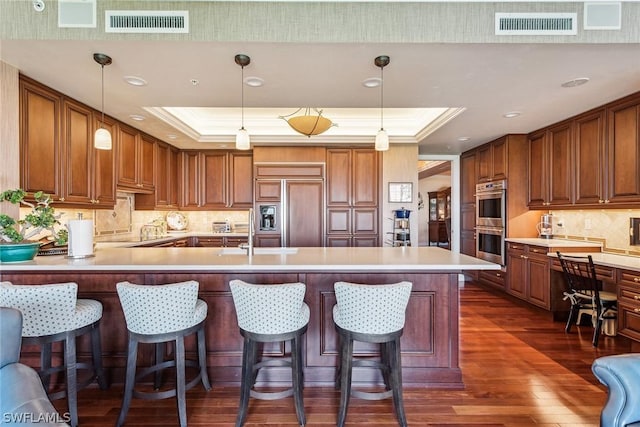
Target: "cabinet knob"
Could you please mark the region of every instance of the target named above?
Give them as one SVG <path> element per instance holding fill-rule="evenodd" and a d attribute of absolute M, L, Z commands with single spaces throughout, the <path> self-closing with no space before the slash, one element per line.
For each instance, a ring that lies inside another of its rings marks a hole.
<path fill-rule="evenodd" d="M 640 277 L 634 277 L 633 281 L 636 283 L 640 282 Z"/>
<path fill-rule="evenodd" d="M 604 200 L 600 199 L 598 201 L 599 205 L 600 204 L 604 203 Z"/>
<path fill-rule="evenodd" d="M 633 311 L 637 313 L 640 313 L 640 308 L 634 308 Z"/>
<path fill-rule="evenodd" d="M 66 198 L 63 197 L 59 198 L 60 203 L 61 202 L 64 202 L 66 200 L 64 199 Z"/>
<path fill-rule="evenodd" d="M 536 249 L 533 249 L 532 252 L 537 253 L 541 252 L 540 251 Z"/>
<path fill-rule="evenodd" d="M 638 295 L 634 295 L 633 299 L 636 300 L 640 300 L 640 296 Z"/>
<path fill-rule="evenodd" d="M 523 259 L 528 259 L 528 256 L 522 255 L 519 256 Z"/>
<path fill-rule="evenodd" d="M 604 202 L 606 204 L 610 202 L 609 199 L 605 199 Z"/>
<path fill-rule="evenodd" d="M 496 273 L 496 277 L 501 277 L 501 274 L 500 273 Z"/>

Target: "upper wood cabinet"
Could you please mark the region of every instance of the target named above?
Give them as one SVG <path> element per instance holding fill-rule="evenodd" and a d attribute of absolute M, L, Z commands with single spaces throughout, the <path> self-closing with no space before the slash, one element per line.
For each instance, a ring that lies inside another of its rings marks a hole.
<path fill-rule="evenodd" d="M 179 162 L 178 164 L 179 153 L 178 149 L 158 140 L 156 145 L 155 156 L 155 175 L 154 192 L 151 194 L 140 194 L 136 195 L 136 209 L 178 209 L 178 203 L 177 199 L 178 189 L 178 181 L 179 175 L 178 170 Z"/>
<path fill-rule="evenodd" d="M 327 178 L 326 194 L 327 214 L 327 227 L 326 246 L 379 246 L 378 226 L 379 220 L 378 216 L 379 172 L 379 155 L 374 149 L 368 149 L 333 148 L 326 151 Z"/>
<path fill-rule="evenodd" d="M 20 81 L 20 171 L 21 175 L 20 184 L 24 190 L 31 193 L 41 191 L 51 195 L 56 200 L 63 196 L 62 182 L 60 176 L 64 154 L 62 150 L 61 135 L 62 96 L 48 88 L 21 76 Z"/>
<path fill-rule="evenodd" d="M 607 179 L 607 192 L 605 203 L 615 204 L 640 203 L 640 93 L 610 105 L 607 109 L 608 128 L 607 151 L 608 162 Z"/>
<path fill-rule="evenodd" d="M 572 151 L 573 145 L 572 122 L 564 122 L 555 126 L 530 135 L 528 143 L 528 171 L 529 177 L 528 206 L 533 209 L 546 209 L 550 206 L 564 206 L 573 202 L 573 182 Z"/>
<path fill-rule="evenodd" d="M 28 192 L 43 191 L 52 195 L 57 204 L 80 207 L 89 205 L 93 208 L 112 208 L 115 203 L 114 159 L 113 150 L 98 150 L 93 147 L 93 135 L 99 124 L 96 119 L 94 110 L 53 90 L 21 76 L 20 83 L 20 114 L 21 186 Z M 115 136 L 115 120 L 105 116 L 105 127 Z"/>
<path fill-rule="evenodd" d="M 134 128 L 122 123 L 118 123 L 117 154 L 117 187 L 124 190 L 139 193 L 152 193 L 154 190 L 155 174 L 155 157 L 156 141 L 152 137 L 143 134 Z"/>
<path fill-rule="evenodd" d="M 245 152 L 233 152 L 208 150 L 200 152 L 186 151 L 182 152 L 182 199 L 179 206 L 186 209 L 195 208 L 220 209 L 244 209 L 253 206 L 253 175 L 252 154 Z"/>
<path fill-rule="evenodd" d="M 476 158 L 477 166 L 477 182 L 485 182 L 494 180 L 507 179 L 508 154 L 506 137 L 504 137 L 484 145 L 477 150 Z"/>
<path fill-rule="evenodd" d="M 554 207 L 573 208 L 613 207 L 636 206 L 640 203 L 640 92 L 536 132 L 529 135 L 529 207 L 534 209 Z"/>

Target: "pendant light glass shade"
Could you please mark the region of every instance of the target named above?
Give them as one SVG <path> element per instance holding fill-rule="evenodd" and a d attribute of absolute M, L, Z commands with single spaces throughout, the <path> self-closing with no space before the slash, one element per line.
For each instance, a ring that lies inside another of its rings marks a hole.
<path fill-rule="evenodd" d="M 382 55 L 375 58 L 374 64 L 380 68 L 380 119 L 381 123 L 380 125 L 380 129 L 377 134 L 375 140 L 375 150 L 380 151 L 385 151 L 389 149 L 389 139 L 388 135 L 384 129 L 383 124 L 383 105 L 384 107 L 383 98 L 384 93 L 383 88 L 384 87 L 383 70 L 384 67 L 389 64 L 390 60 L 389 56 Z"/>
<path fill-rule="evenodd" d="M 104 121 L 104 66 L 112 64 L 112 59 L 107 55 L 99 53 L 95 53 L 93 57 L 96 62 L 101 65 L 101 81 L 102 117 L 100 123 L 100 128 L 95 131 L 94 138 L 94 146 L 96 149 L 107 150 L 112 150 L 112 137 L 109 131 L 103 127 Z"/>
<path fill-rule="evenodd" d="M 246 129 L 243 128 L 239 129 L 236 135 L 236 140 L 235 145 L 236 149 L 241 150 L 249 150 L 250 148 L 250 137 Z"/>
<path fill-rule="evenodd" d="M 244 127 L 244 67 L 250 64 L 250 57 L 246 55 L 242 54 L 235 55 L 235 63 L 241 66 L 241 118 L 241 127 L 238 131 L 236 135 L 236 141 L 235 146 L 237 150 L 250 150 L 250 137 L 247 131 Z"/>
<path fill-rule="evenodd" d="M 94 136 L 94 146 L 96 149 L 107 150 L 112 150 L 112 137 L 109 131 L 103 128 L 96 129 Z"/>
<path fill-rule="evenodd" d="M 378 132 L 375 139 L 375 150 L 380 151 L 385 151 L 389 149 L 389 138 L 385 130 L 381 128 Z"/>

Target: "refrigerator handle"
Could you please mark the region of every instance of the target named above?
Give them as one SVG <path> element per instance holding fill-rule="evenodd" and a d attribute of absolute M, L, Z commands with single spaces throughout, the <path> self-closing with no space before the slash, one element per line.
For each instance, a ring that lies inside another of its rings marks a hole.
<path fill-rule="evenodd" d="M 281 182 L 281 205 L 280 214 L 281 236 L 281 247 L 288 247 L 288 232 L 287 213 L 288 209 L 287 202 L 286 180 L 283 179 Z"/>

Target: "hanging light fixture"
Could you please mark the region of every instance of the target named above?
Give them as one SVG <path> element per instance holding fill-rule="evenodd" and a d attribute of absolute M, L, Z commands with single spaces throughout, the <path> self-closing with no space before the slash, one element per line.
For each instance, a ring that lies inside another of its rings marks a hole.
<path fill-rule="evenodd" d="M 108 150 L 112 150 L 112 137 L 109 131 L 103 127 L 104 125 L 104 66 L 112 64 L 112 59 L 108 55 L 100 53 L 94 53 L 93 57 L 96 62 L 101 65 L 101 75 L 102 87 L 101 91 L 102 103 L 101 107 L 102 115 L 100 126 L 96 131 L 94 135 L 94 147 L 97 149 Z"/>
<path fill-rule="evenodd" d="M 324 132 L 334 125 L 332 121 L 322 116 L 322 111 L 315 108 L 313 108 L 315 115 L 312 114 L 311 108 L 307 107 L 302 115 L 295 115 L 304 109 L 300 108 L 291 114 L 286 116 L 280 116 L 278 117 L 286 121 L 293 130 L 310 138 L 313 135 L 317 135 Z"/>
<path fill-rule="evenodd" d="M 242 54 L 235 55 L 235 63 L 241 66 L 242 71 L 241 78 L 241 127 L 238 131 L 236 135 L 236 149 L 241 150 L 246 150 L 250 149 L 250 137 L 248 133 L 244 127 L 244 67 L 250 64 L 250 57 L 246 55 Z"/>
<path fill-rule="evenodd" d="M 377 134 L 375 140 L 375 150 L 380 151 L 385 151 L 389 149 L 389 139 L 388 135 L 384 129 L 383 124 L 383 95 L 384 91 L 383 86 L 384 86 L 383 79 L 383 68 L 389 64 L 390 60 L 389 56 L 382 55 L 375 58 L 374 62 L 376 66 L 380 68 L 380 109 L 381 125 L 380 129 Z"/>

